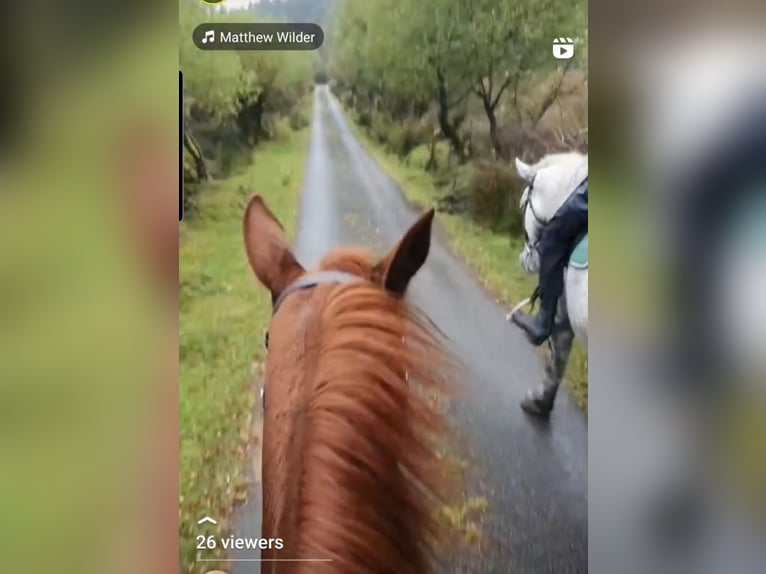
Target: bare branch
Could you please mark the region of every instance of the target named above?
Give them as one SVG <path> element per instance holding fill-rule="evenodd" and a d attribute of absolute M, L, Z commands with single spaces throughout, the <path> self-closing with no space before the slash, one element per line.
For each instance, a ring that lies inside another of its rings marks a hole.
<path fill-rule="evenodd" d="M 500 88 L 495 98 L 491 103 L 492 110 L 496 107 L 501 97 L 504 92 L 510 85 L 514 77 L 509 75 L 506 78 Z"/>

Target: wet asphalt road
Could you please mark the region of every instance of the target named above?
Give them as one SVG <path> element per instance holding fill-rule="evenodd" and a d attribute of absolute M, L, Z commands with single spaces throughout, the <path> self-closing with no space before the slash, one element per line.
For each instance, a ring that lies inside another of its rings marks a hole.
<path fill-rule="evenodd" d="M 483 542 L 481 552 L 460 552 L 445 565 L 445 573 L 533 574 L 563 574 L 588 572 L 587 422 L 563 392 L 548 424 L 530 419 L 518 405 L 526 389 L 542 380 L 542 363 L 523 336 L 504 320 L 505 311 L 477 282 L 468 269 L 449 250 L 443 234 L 437 227 L 428 261 L 410 286 L 410 296 L 449 337 L 467 372 L 455 410 L 457 433 L 464 449 L 460 456 L 468 460 L 471 468 L 467 496 L 486 496 L 489 505 L 481 524 Z M 296 241 L 296 254 L 303 265 L 312 268 L 329 249 L 344 245 L 362 245 L 386 253 L 420 214 L 406 203 L 400 191 L 371 158 L 351 131 L 338 103 L 324 85 L 316 89 L 311 143 Z M 256 499 L 244 507 L 239 529 L 252 535 L 258 527 L 260 509 Z M 235 573 L 257 572 L 252 564 L 238 564 Z"/>

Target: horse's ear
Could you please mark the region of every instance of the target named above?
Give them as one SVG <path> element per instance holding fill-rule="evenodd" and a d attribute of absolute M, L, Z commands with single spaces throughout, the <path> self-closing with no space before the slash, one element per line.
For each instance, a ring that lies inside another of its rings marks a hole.
<path fill-rule="evenodd" d="M 282 226 L 266 205 L 261 196 L 255 194 L 249 202 L 246 209 L 244 219 L 244 235 L 245 247 L 248 259 L 253 270 L 260 281 L 272 293 L 272 298 L 276 299 L 287 286 L 304 272 L 303 267 L 296 260 L 290 248 Z"/>
<path fill-rule="evenodd" d="M 392 294 L 403 295 L 408 287 L 410 281 L 425 262 L 430 249 L 432 223 L 435 211 L 432 209 L 427 212 L 410 228 L 392 251 L 378 263 L 376 267 L 383 287 Z"/>
<path fill-rule="evenodd" d="M 515 161 L 516 168 L 519 176 L 529 184 L 535 179 L 536 171 L 534 167 L 528 164 L 527 164 L 517 157 Z"/>

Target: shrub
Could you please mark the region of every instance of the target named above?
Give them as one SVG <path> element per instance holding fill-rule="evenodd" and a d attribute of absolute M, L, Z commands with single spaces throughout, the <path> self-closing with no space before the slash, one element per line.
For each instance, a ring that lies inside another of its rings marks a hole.
<path fill-rule="evenodd" d="M 405 120 L 393 123 L 388 127 L 386 135 L 387 145 L 391 151 L 401 157 L 405 157 L 415 148 L 419 145 L 428 142 L 429 137 L 427 131 L 419 122 L 410 120 Z"/>
<path fill-rule="evenodd" d="M 405 159 L 405 164 L 425 170 L 430 156 L 430 146 L 426 145 L 420 145 L 411 150 Z"/>
<path fill-rule="evenodd" d="M 290 128 L 294 131 L 298 131 L 308 126 L 309 124 L 309 120 L 303 112 L 301 108 L 297 107 L 288 116 Z"/>
<path fill-rule="evenodd" d="M 523 223 L 518 204 L 524 186 L 511 167 L 505 163 L 496 161 L 481 161 L 472 165 L 467 181 L 467 187 L 461 192 L 465 197 L 470 216 L 476 221 L 496 231 L 507 231 L 514 235 L 519 235 L 523 233 Z"/>
<path fill-rule="evenodd" d="M 449 213 L 458 214 L 464 214 L 469 212 L 468 204 L 469 184 L 473 175 L 474 167 L 469 164 L 456 164 L 450 165 L 448 164 L 437 169 L 434 173 L 434 180 L 436 184 L 441 190 L 441 195 L 438 202 L 439 210 Z"/>
<path fill-rule="evenodd" d="M 377 143 L 387 143 L 388 137 L 388 129 L 386 120 L 381 113 L 372 111 L 370 114 L 370 134 Z"/>
<path fill-rule="evenodd" d="M 432 171 L 441 166 L 442 167 L 446 166 L 449 155 L 449 145 L 445 142 L 440 141 L 435 144 L 434 151 L 434 155 L 432 165 L 428 166 L 431 159 L 431 145 L 427 143 L 419 145 L 411 150 L 406 159 L 406 163 L 414 167 L 424 170 L 430 170 Z"/>
<path fill-rule="evenodd" d="M 429 131 L 426 125 L 416 120 L 406 120 L 392 121 L 386 114 L 374 111 L 370 113 L 360 112 L 357 120 L 361 127 L 366 127 L 373 140 L 384 145 L 392 152 L 401 157 L 407 156 L 414 148 L 430 140 Z"/>
<path fill-rule="evenodd" d="M 385 136 L 386 144 L 390 151 L 399 156 L 403 156 L 407 154 L 409 150 L 407 150 L 408 144 L 408 134 L 406 128 L 400 124 L 393 124 L 385 129 Z"/>
<path fill-rule="evenodd" d="M 291 119 L 282 117 L 277 117 L 273 118 L 270 118 L 269 133 L 270 139 L 278 141 L 285 141 L 289 139 L 293 131 Z"/>
<path fill-rule="evenodd" d="M 361 111 L 358 113 L 357 120 L 358 124 L 362 127 L 369 130 L 372 126 L 372 117 L 370 111 Z"/>

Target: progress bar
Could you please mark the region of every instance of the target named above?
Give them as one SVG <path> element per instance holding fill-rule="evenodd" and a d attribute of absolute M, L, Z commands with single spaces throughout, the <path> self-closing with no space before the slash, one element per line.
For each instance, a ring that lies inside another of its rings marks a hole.
<path fill-rule="evenodd" d="M 305 559 L 291 559 L 289 558 L 277 559 L 238 558 L 224 559 L 209 558 L 211 559 L 197 559 L 196 562 L 332 562 L 334 559 L 313 559 L 309 558 Z"/>

